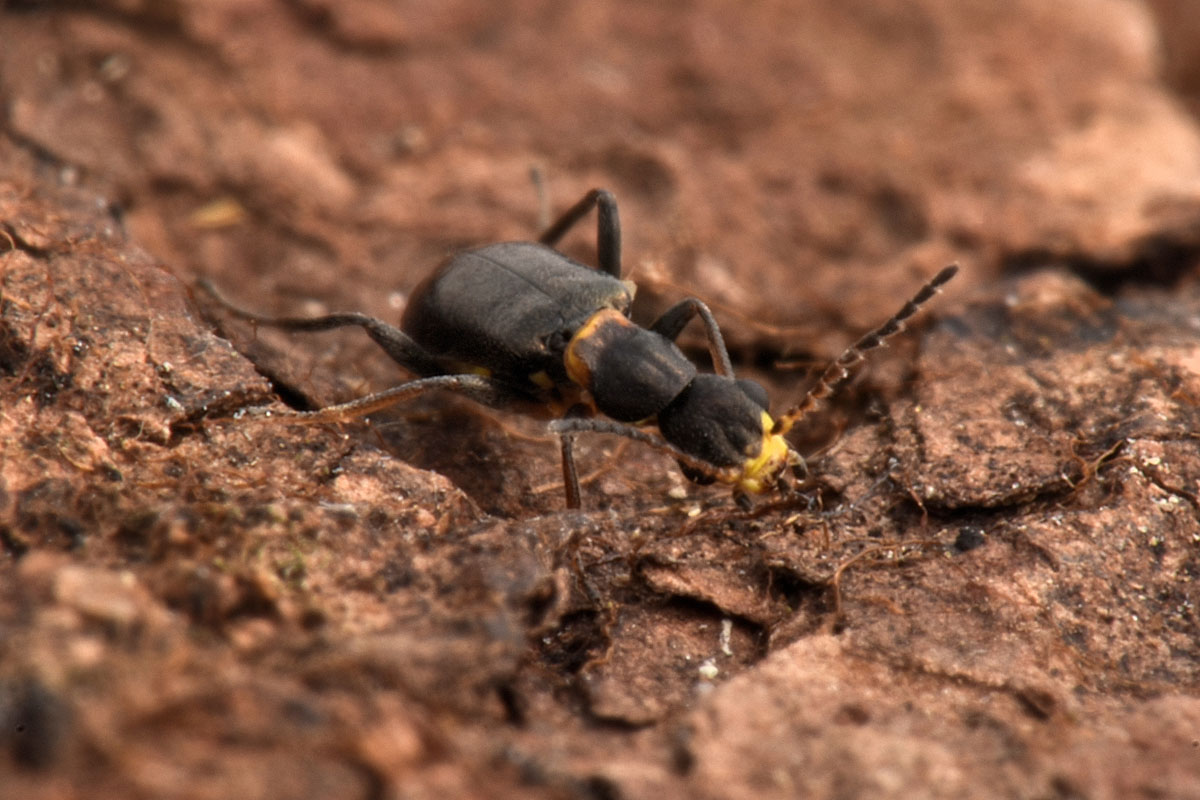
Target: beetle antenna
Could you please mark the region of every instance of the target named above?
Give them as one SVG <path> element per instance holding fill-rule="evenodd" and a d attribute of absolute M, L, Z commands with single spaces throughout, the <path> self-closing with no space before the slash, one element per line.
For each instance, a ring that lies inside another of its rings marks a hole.
<path fill-rule="evenodd" d="M 772 433 L 784 434 L 814 409 L 824 399 L 832 394 L 850 375 L 853 368 L 865 359 L 867 353 L 884 345 L 886 341 L 904 330 L 906 321 L 916 314 L 919 309 L 938 294 L 942 286 L 954 277 L 959 269 L 957 265 L 950 265 L 943 269 L 923 286 L 903 307 L 883 324 L 858 340 L 825 369 L 814 386 L 810 388 L 801 402 L 781 415 L 776 421 Z"/>

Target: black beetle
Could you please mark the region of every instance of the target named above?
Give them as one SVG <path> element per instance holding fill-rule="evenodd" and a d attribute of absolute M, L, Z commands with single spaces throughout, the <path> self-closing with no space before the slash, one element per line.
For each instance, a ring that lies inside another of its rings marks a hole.
<path fill-rule="evenodd" d="M 752 381 L 736 379 L 719 327 L 707 306 L 695 297 L 680 301 L 646 329 L 628 319 L 635 286 L 621 277 L 621 235 L 616 201 L 610 192 L 595 188 L 569 209 L 535 241 L 493 244 L 455 254 L 442 264 L 411 295 L 399 328 L 360 313 L 337 313 L 314 318 L 267 317 L 235 307 L 204 280 L 199 284 L 233 314 L 256 323 L 292 330 L 317 331 L 347 326 L 361 326 L 398 364 L 422 378 L 361 399 L 315 411 L 282 415 L 284 419 L 309 422 L 340 421 L 371 413 L 431 389 L 453 389 L 494 408 L 512 407 L 524 401 L 561 417 L 549 427 L 561 438 L 564 481 L 568 508 L 580 507 L 580 490 L 572 453 L 573 436 L 585 432 L 613 433 L 641 441 L 673 455 L 690 480 L 731 484 L 737 503 L 747 507 L 750 495 L 789 485 L 782 477 L 789 466 L 801 474 L 805 463 L 783 435 L 849 374 L 850 368 L 891 336 L 958 271 L 956 265 L 943 269 L 882 326 L 863 337 L 830 365 L 800 403 L 773 420 L 764 388 Z M 552 248 L 593 207 L 597 209 L 598 270 L 577 262 Z M 673 342 L 688 322 L 698 315 L 704 326 L 716 374 L 700 373 Z M 643 429 L 656 424 L 662 437 Z M 597 411 L 610 419 L 590 418 Z"/>

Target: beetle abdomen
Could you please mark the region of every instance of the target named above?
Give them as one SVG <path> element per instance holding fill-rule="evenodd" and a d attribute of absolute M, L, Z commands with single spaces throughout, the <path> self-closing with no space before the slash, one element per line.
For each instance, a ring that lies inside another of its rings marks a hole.
<path fill-rule="evenodd" d="M 516 242 L 488 246 L 454 255 L 414 291 L 403 318 L 401 327 L 420 345 L 444 363 L 447 372 L 467 366 L 484 369 L 497 378 L 513 384 L 525 384 L 535 375 L 542 372 L 558 385 L 567 381 L 562 365 L 562 351 L 575 332 L 600 308 L 613 308 L 626 313 L 632 300 L 630 288 L 618 279 L 574 261 L 545 246 L 536 243 Z"/>

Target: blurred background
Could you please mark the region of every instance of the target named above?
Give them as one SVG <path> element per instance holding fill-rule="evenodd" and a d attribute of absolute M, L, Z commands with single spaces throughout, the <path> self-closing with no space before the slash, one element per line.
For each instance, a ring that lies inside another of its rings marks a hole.
<path fill-rule="evenodd" d="M 761 327 L 731 326 L 735 343 L 771 338 L 773 324 L 814 353 L 829 355 L 853 331 L 875 322 L 935 269 L 954 259 L 966 266 L 962 284 L 978 284 L 1002 272 L 1057 262 L 1112 275 L 1200 243 L 1200 137 L 1193 112 L 1200 106 L 1200 16 L 1188 0 L 1071 0 L 1062 3 L 931 0 L 910 3 L 677 0 L 662 3 L 429 0 L 252 0 L 241 2 L 105 0 L 89 3 L 9 2 L 1 19 L 0 92 L 8 132 L 64 166 L 62 179 L 96 184 L 111 198 L 132 237 L 181 277 L 204 275 L 260 306 L 295 309 L 305 299 L 393 318 L 411 287 L 446 253 L 462 246 L 535 234 L 538 208 L 530 168 L 544 171 L 553 208 L 562 208 L 595 184 L 612 188 L 622 205 L 628 271 L 650 294 L 692 292 Z M 569 245 L 586 257 L 591 232 Z"/>

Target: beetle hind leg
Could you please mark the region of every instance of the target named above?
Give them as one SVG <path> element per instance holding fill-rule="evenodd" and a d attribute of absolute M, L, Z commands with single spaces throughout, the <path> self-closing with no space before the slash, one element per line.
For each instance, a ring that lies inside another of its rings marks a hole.
<path fill-rule="evenodd" d="M 597 207 L 597 256 L 601 270 L 616 278 L 621 279 L 621 231 L 616 199 L 609 191 L 597 188 L 590 191 L 563 214 L 539 236 L 538 241 L 553 248 L 593 207 Z"/>
<path fill-rule="evenodd" d="M 346 327 L 360 327 L 391 359 L 404 368 L 418 375 L 434 375 L 443 371 L 437 361 L 400 329 L 368 315 L 356 312 L 343 312 L 315 317 L 277 317 L 259 314 L 242 308 L 226 298 L 207 280 L 199 280 L 196 285 L 227 312 L 250 323 L 292 331 L 317 332 Z"/>

